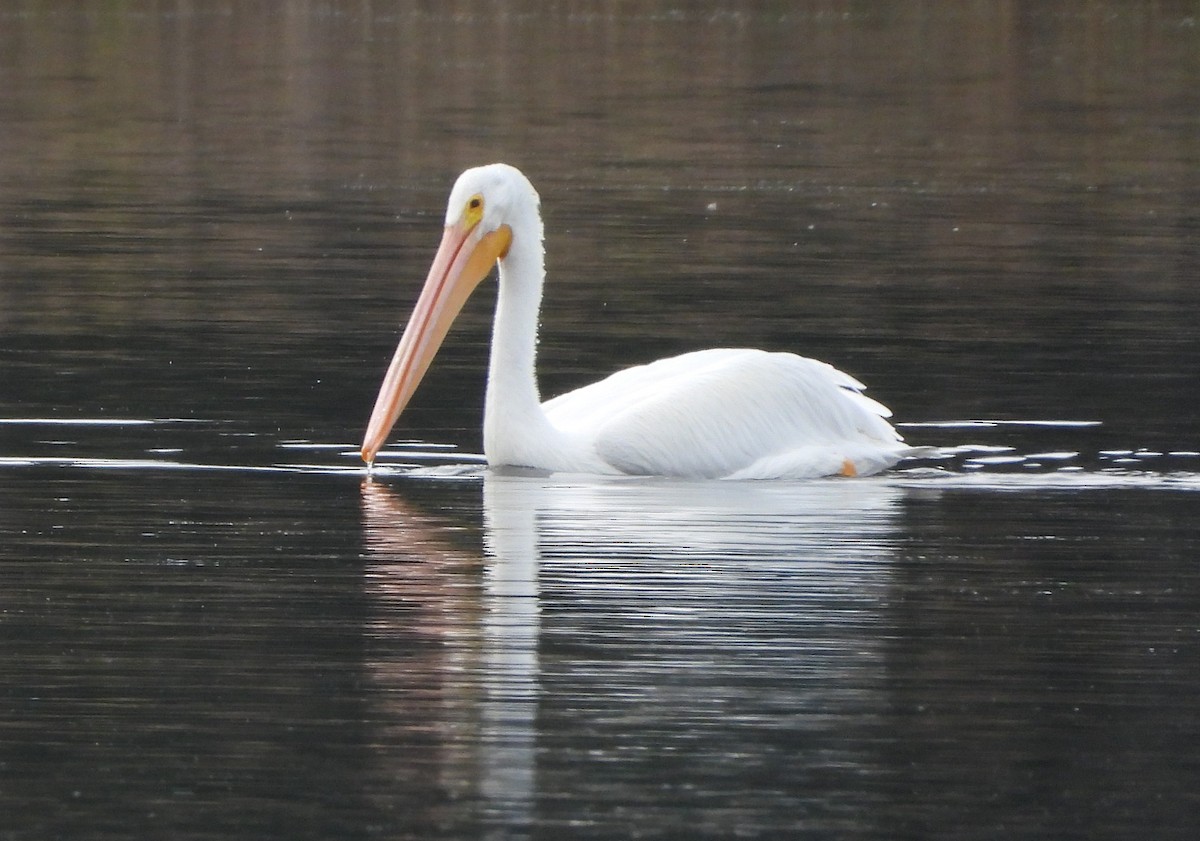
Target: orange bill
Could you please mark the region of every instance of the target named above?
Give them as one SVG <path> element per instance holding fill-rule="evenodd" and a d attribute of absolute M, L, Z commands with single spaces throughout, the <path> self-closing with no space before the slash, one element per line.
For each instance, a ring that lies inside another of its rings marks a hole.
<path fill-rule="evenodd" d="M 431 364 L 451 325 L 471 293 L 507 252 L 512 238 L 511 229 L 506 225 L 477 238 L 473 235 L 477 225 L 464 220 L 447 226 L 419 298 L 382 383 L 364 438 L 361 450 L 362 459 L 370 465 Z"/>

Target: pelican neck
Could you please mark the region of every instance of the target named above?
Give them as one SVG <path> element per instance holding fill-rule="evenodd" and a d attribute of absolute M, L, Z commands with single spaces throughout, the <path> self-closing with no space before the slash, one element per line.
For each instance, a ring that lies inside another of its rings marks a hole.
<path fill-rule="evenodd" d="M 534 466 L 534 454 L 544 450 L 548 442 L 557 439 L 559 433 L 553 428 L 542 409 L 536 378 L 536 352 L 539 316 L 545 272 L 543 252 L 540 237 L 519 238 L 520 231 L 515 230 L 512 247 L 506 257 L 499 262 L 498 292 L 493 328 L 484 413 L 484 449 L 489 463 Z"/>

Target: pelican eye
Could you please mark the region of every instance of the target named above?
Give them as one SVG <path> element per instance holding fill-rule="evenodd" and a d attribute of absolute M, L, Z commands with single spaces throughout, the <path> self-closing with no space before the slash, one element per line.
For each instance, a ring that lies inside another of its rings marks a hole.
<path fill-rule="evenodd" d="M 483 197 L 477 193 L 468 200 L 464 213 L 465 221 L 470 225 L 475 225 L 482 219 L 484 206 Z"/>

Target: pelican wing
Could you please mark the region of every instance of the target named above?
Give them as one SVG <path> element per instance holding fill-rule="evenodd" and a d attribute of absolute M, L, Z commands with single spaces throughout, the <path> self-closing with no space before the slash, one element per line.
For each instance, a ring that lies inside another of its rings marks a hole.
<path fill-rule="evenodd" d="M 590 437 L 596 455 L 621 473 L 708 477 L 758 478 L 825 475 L 840 472 L 848 458 L 859 472 L 872 472 L 895 463 L 906 448 L 885 418 L 891 414 L 885 407 L 861 393 L 862 383 L 829 365 L 789 353 L 771 353 L 749 349 L 716 349 L 686 354 L 619 372 L 602 381 L 546 402 L 544 408 L 552 423 L 566 433 Z"/>

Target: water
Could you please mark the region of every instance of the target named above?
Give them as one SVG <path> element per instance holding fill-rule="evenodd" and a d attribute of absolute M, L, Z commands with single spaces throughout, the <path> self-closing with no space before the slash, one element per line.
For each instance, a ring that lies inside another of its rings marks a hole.
<path fill-rule="evenodd" d="M 1198 822 L 1200 424 L 1195 414 L 1200 36 L 1190 4 L 922 5 L 581 6 L 426 9 L 416 4 L 128 5 L 98 10 L 0 3 L 0 701 L 0 837 L 371 838 L 855 837 L 1192 838 Z M 371 479 L 353 452 L 399 329 L 434 250 L 448 186 L 462 167 L 499 158 L 522 166 L 543 194 L 550 275 L 539 354 L 547 396 L 651 358 L 719 343 L 797 350 L 847 369 L 892 407 L 907 439 L 941 451 L 877 478 L 803 483 L 691 483 L 490 473 L 476 460 L 491 289 L 469 306 Z"/>

